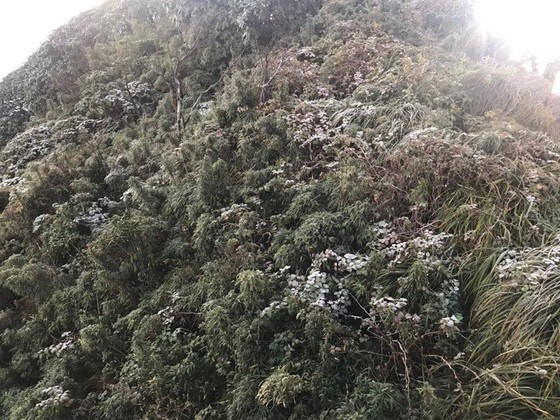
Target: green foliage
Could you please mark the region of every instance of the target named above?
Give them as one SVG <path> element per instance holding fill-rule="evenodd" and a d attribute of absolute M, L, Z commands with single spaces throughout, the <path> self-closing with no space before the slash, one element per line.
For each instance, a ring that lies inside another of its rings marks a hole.
<path fill-rule="evenodd" d="M 21 298 L 24 297 L 31 301 L 42 301 L 51 293 L 51 289 L 56 282 L 52 268 L 41 264 L 34 260 L 30 260 L 22 255 L 14 255 L 5 261 L 0 270 L 0 285 Z"/>
<path fill-rule="evenodd" d="M 512 63 L 499 62 L 499 52 L 474 33 L 470 2 L 455 0 L 304 0 L 127 0 L 107 2 L 55 32 L 25 66 L 0 83 L 0 368 L 0 417 L 8 419 L 361 419 L 560 418 L 559 287 L 560 153 L 557 116 L 549 106 L 550 85 Z"/>
<path fill-rule="evenodd" d="M 150 277 L 151 272 L 156 266 L 156 257 L 159 245 L 165 240 L 165 227 L 159 220 L 136 213 L 132 213 L 113 218 L 107 227 L 93 240 L 88 244 L 87 255 L 95 265 L 104 270 L 115 273 L 122 273 L 128 276 L 135 274 L 140 281 L 153 281 Z"/>
<path fill-rule="evenodd" d="M 302 379 L 297 375 L 291 375 L 282 371 L 278 371 L 273 373 L 263 381 L 257 394 L 257 399 L 260 404 L 267 405 L 271 404 L 274 405 L 286 407 L 293 404 L 297 395 L 305 389 L 305 384 Z"/>

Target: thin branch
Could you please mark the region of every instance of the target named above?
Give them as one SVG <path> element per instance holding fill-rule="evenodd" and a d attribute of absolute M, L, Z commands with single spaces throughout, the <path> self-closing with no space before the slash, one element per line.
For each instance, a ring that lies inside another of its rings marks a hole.
<path fill-rule="evenodd" d="M 262 89 L 264 89 L 269 86 L 272 81 L 276 78 L 284 63 L 285 56 L 283 54 L 278 65 L 274 73 L 269 77 L 267 82 L 262 85 L 261 86 Z"/>

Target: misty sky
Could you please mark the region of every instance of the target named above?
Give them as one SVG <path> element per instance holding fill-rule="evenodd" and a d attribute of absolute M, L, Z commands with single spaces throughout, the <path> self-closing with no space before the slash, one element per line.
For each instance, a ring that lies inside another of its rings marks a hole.
<path fill-rule="evenodd" d="M 27 57 L 40 47 L 52 31 L 61 26 L 73 17 L 102 3 L 104 0 L 0 0 L 0 79 L 24 63 Z"/>
<path fill-rule="evenodd" d="M 560 15 L 560 0 L 475 0 L 475 9 L 478 20 L 484 29 L 492 32 L 507 42 L 512 48 L 513 58 L 519 58 L 527 54 L 533 54 L 543 62 L 552 61 L 560 57 L 560 26 L 558 22 Z"/>

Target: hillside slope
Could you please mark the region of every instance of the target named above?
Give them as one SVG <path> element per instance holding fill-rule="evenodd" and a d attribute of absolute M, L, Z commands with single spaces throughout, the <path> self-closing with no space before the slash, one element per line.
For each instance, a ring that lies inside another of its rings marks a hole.
<path fill-rule="evenodd" d="M 0 417 L 7 419 L 523 419 L 560 417 L 560 155 L 558 117 L 550 81 L 503 60 L 503 47 L 477 33 L 468 2 L 458 0 L 111 0 L 56 31 L 22 68 L 0 82 Z"/>

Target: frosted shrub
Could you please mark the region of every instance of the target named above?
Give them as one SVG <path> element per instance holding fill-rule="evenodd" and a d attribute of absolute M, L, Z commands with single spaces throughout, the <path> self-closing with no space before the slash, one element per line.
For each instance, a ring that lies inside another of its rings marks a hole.
<path fill-rule="evenodd" d="M 398 241 L 398 236 L 395 230 L 391 224 L 385 221 L 381 221 L 374 225 L 373 230 L 374 233 L 377 237 L 374 247 L 378 249 L 381 249 L 390 245 Z"/>
<path fill-rule="evenodd" d="M 218 217 L 218 221 L 229 221 L 236 218 L 244 213 L 249 212 L 249 207 L 245 204 L 234 204 L 228 207 L 220 209 L 220 213 Z"/>
<path fill-rule="evenodd" d="M 347 283 L 351 275 L 363 273 L 369 260 L 368 256 L 357 255 L 348 253 L 341 256 L 331 250 L 327 250 L 317 255 L 307 275 L 287 274 L 291 267 L 283 267 L 276 275 L 281 278 L 285 278 L 288 284 L 287 295 L 283 302 L 274 302 L 263 311 L 263 315 L 287 305 L 287 296 L 294 297 L 307 303 L 312 307 L 321 308 L 337 316 L 346 315 L 351 304 L 350 296 Z"/>
<path fill-rule="evenodd" d="M 286 122 L 292 133 L 295 142 L 300 148 L 308 149 L 312 158 L 326 148 L 331 141 L 336 135 L 341 133 L 342 127 L 336 127 L 331 120 L 332 110 L 340 106 L 338 102 L 331 98 L 314 101 L 306 101 L 303 106 L 291 114 L 285 117 Z M 321 96 L 327 96 L 329 91 L 323 88 L 320 91 Z"/>
<path fill-rule="evenodd" d="M 163 309 L 159 311 L 158 311 L 157 315 L 161 317 L 162 319 L 162 323 L 165 327 L 169 327 L 174 321 L 175 320 L 174 309 L 170 307 L 167 307 Z"/>
<path fill-rule="evenodd" d="M 460 330 L 457 326 L 460 322 L 460 320 L 454 315 L 453 315 L 449 317 L 445 317 L 440 320 L 440 330 L 445 333 L 449 338 Z"/>
<path fill-rule="evenodd" d="M 382 310 L 387 309 L 393 312 L 397 312 L 406 307 L 408 302 L 406 298 L 395 299 L 391 297 L 386 296 L 378 299 L 373 299 L 371 303 L 372 307 L 378 310 Z"/>
<path fill-rule="evenodd" d="M 294 138 L 302 147 L 309 146 L 312 144 L 322 144 L 329 139 L 329 129 L 327 113 L 323 110 L 319 110 L 318 112 L 309 112 L 302 115 L 300 114 L 295 114 L 289 115 L 286 119 L 289 125 L 294 128 Z"/>
<path fill-rule="evenodd" d="M 76 344 L 74 335 L 70 332 L 66 332 L 61 335 L 61 341 L 46 348 L 39 351 L 38 355 L 40 359 L 46 359 L 53 356 L 59 357 L 66 353 L 70 352 L 76 348 Z"/>
<path fill-rule="evenodd" d="M 53 216 L 50 214 L 43 214 L 36 217 L 33 222 L 33 233 L 37 233 L 37 232 L 41 231 L 46 222 L 47 222 L 52 219 Z"/>
<path fill-rule="evenodd" d="M 304 297 L 310 301 L 315 305 L 322 307 L 326 307 L 326 296 L 330 289 L 329 285 L 327 283 L 327 274 L 319 271 L 312 271 L 307 277 L 304 282 L 300 283 L 297 276 L 294 276 L 289 283 L 292 293 L 297 296 L 298 295 Z"/>
<path fill-rule="evenodd" d="M 440 265 L 450 263 L 449 259 L 445 256 L 448 240 L 452 238 L 452 235 L 444 233 L 436 234 L 430 230 L 426 230 L 421 232 L 419 236 L 407 241 L 393 243 L 387 247 L 381 247 L 382 254 L 390 260 L 389 266 L 396 266 L 412 258 L 423 262 L 427 267 L 435 267 Z"/>
<path fill-rule="evenodd" d="M 370 319 L 366 320 L 366 325 L 377 322 L 379 320 L 391 323 L 409 322 L 414 325 L 420 323 L 421 319 L 420 315 L 408 313 L 405 309 L 408 304 L 408 300 L 405 298 L 394 298 L 387 296 L 379 298 L 373 297 L 370 303 L 371 308 L 369 313 Z"/>
<path fill-rule="evenodd" d="M 459 298 L 459 293 L 460 289 L 459 280 L 454 278 L 443 280 L 439 290 L 441 291 L 437 292 L 437 296 L 439 299 L 440 306 L 443 308 L 447 308 L 457 302 Z"/>
<path fill-rule="evenodd" d="M 312 60 L 316 58 L 316 55 L 311 47 L 303 47 L 297 51 L 297 56 L 296 54 L 297 59 L 301 61 L 308 60 Z"/>
<path fill-rule="evenodd" d="M 415 260 L 421 261 L 428 267 L 436 267 L 442 265 L 447 265 L 452 262 L 448 254 L 449 249 L 448 245 L 453 235 L 446 233 L 441 233 L 437 234 L 428 229 L 423 230 L 414 238 L 405 240 L 399 239 L 393 226 L 386 222 L 380 222 L 375 226 L 374 231 L 378 236 L 377 241 L 372 245 L 376 248 L 389 260 L 389 267 L 398 266 L 406 261 Z"/>
<path fill-rule="evenodd" d="M 453 275 L 457 270 L 458 260 L 451 245 L 452 235 L 445 233 L 436 233 L 428 228 L 415 231 L 399 233 L 393 224 L 383 221 L 374 225 L 374 232 L 378 238 L 370 245 L 378 251 L 383 260 L 384 269 L 381 276 L 395 276 L 395 281 L 385 287 L 400 295 L 387 297 L 385 289 L 381 286 L 374 295 L 370 304 L 373 318 L 392 312 L 398 315 L 395 320 L 405 319 L 418 322 L 420 317 L 427 320 L 427 324 L 436 326 L 439 320 L 443 317 L 458 310 L 460 289 L 459 280 Z M 410 314 L 402 310 L 406 305 L 413 306 L 417 314 Z M 407 219 L 403 219 L 405 226 L 410 224 Z"/>
<path fill-rule="evenodd" d="M 338 255 L 331 250 L 326 250 L 326 251 L 318 255 L 315 261 L 316 265 L 330 264 L 333 263 L 335 271 L 339 273 L 349 273 L 361 271 L 365 268 L 369 260 L 368 256 L 361 256 L 349 253 L 347 253 L 342 256 Z"/>
<path fill-rule="evenodd" d="M 99 229 L 108 222 L 111 214 L 111 211 L 114 210 L 118 203 L 115 202 L 106 197 L 104 197 L 91 204 L 93 205 L 82 214 L 74 219 L 74 223 L 81 226 L 88 226 L 93 232 Z"/>
<path fill-rule="evenodd" d="M 177 306 L 181 298 L 178 292 L 173 292 L 170 305 L 158 311 L 157 315 L 161 317 L 162 321 L 162 324 L 166 330 L 170 330 L 173 324 L 176 320 L 179 315 L 177 308 Z M 181 331 L 181 328 L 178 328 L 173 331 L 174 336 L 178 335 Z"/>
<path fill-rule="evenodd" d="M 558 275 L 560 260 L 560 246 L 551 246 L 546 253 L 540 253 L 531 247 L 523 250 L 510 250 L 503 256 L 502 260 L 496 269 L 498 278 L 503 281 L 514 281 L 525 287 L 535 287 L 544 282 L 554 275 Z"/>
<path fill-rule="evenodd" d="M 43 400 L 36 404 L 35 407 L 40 410 L 45 410 L 50 408 L 69 405 L 72 401 L 70 397 L 69 391 L 63 389 L 62 385 L 57 385 L 44 389 L 41 393 Z"/>
<path fill-rule="evenodd" d="M 129 82 L 124 90 L 118 89 L 111 90 L 107 95 L 97 98 L 96 103 L 98 106 L 102 106 L 106 110 L 115 113 L 121 113 L 125 115 L 129 115 L 137 113 L 139 110 L 139 104 L 149 102 L 152 97 L 152 92 L 150 87 L 146 84 L 135 81 L 133 82 Z"/>

